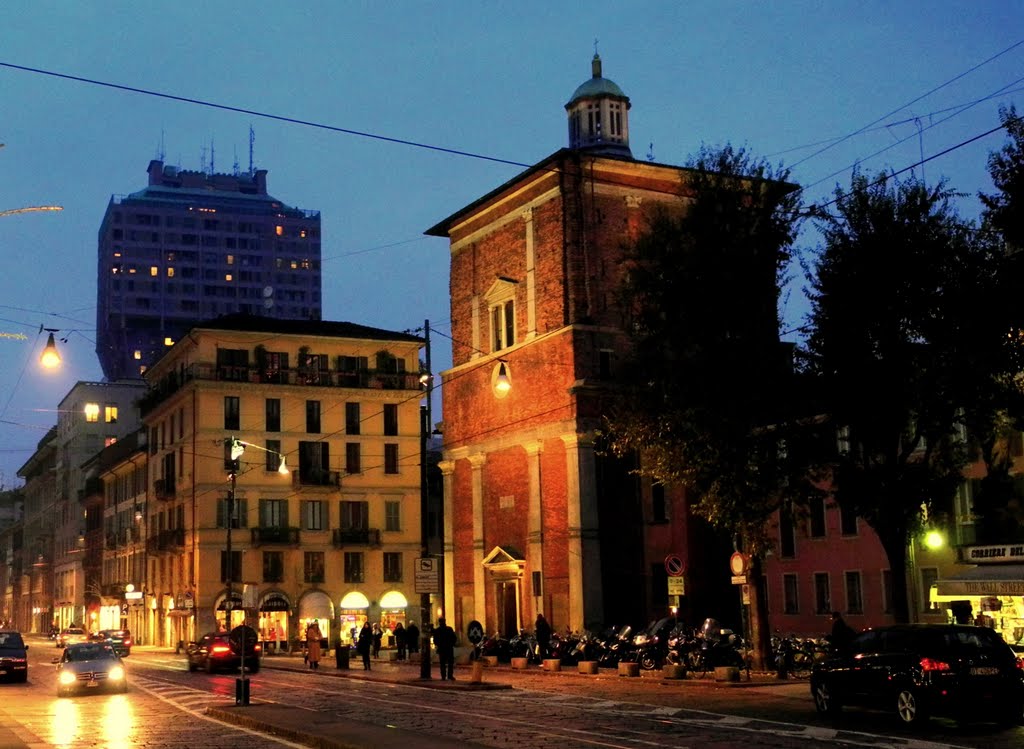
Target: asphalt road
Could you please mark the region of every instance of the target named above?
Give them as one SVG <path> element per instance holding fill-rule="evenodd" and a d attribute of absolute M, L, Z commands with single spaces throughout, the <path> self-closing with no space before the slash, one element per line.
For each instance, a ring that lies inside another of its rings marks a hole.
<path fill-rule="evenodd" d="M 495 669 L 485 672 L 487 684 L 508 684 L 513 688 L 482 691 L 467 688 L 465 669 L 457 670 L 458 683 L 418 684 L 418 667 L 377 664 L 370 681 L 361 671 L 338 673 L 327 659 L 318 673 L 303 669 L 301 659 L 267 658 L 260 673 L 251 678 L 252 707 L 234 707 L 235 674 L 187 673 L 183 656 L 137 649 L 126 659 L 130 688 L 127 695 L 94 694 L 57 700 L 49 661 L 60 652 L 44 640 L 32 641 L 29 684 L 0 684 L 0 749 L 23 749 L 43 747 L 211 747 L 256 749 L 302 745 L 297 738 L 320 733 L 324 747 L 536 747 L 544 749 L 676 747 L 711 749 L 722 747 L 801 749 L 819 746 L 851 746 L 937 749 L 941 747 L 1016 748 L 1024 744 L 1024 728 L 1000 729 L 990 724 L 965 724 L 935 719 L 923 731 L 909 732 L 886 714 L 847 710 L 833 723 L 815 714 L 806 682 L 735 687 L 672 683 L 657 678 L 623 679 L 610 674 L 597 677 Z M 278 726 L 282 735 L 271 735 L 266 719 Z M 252 727 L 232 725 L 238 719 Z"/>

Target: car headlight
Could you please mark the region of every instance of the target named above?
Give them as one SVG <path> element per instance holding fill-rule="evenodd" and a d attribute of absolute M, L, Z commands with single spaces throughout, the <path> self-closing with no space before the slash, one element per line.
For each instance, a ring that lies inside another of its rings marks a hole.
<path fill-rule="evenodd" d="M 75 683 L 77 679 L 76 673 L 69 671 L 62 671 L 59 676 L 59 682 L 63 685 L 69 685 Z"/>
<path fill-rule="evenodd" d="M 119 666 L 113 666 L 108 673 L 108 679 L 115 681 L 119 681 L 123 679 L 125 674 L 123 667 Z"/>

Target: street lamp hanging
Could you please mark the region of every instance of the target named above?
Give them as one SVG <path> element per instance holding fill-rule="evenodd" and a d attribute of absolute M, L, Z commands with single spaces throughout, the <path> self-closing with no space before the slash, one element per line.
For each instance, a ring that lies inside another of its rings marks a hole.
<path fill-rule="evenodd" d="M 46 369 L 55 369 L 61 364 L 61 358 L 58 352 L 55 344 L 54 333 L 57 330 L 49 329 L 45 329 L 49 334 L 47 343 L 40 357 L 40 364 Z"/>
<path fill-rule="evenodd" d="M 499 367 L 494 386 L 496 391 L 501 394 L 505 394 L 509 392 L 511 388 L 511 383 L 507 373 L 506 364 L 504 361 L 500 361 Z"/>

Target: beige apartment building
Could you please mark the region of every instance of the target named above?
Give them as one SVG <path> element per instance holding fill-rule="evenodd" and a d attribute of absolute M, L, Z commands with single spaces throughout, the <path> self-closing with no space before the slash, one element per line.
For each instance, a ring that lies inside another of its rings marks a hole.
<path fill-rule="evenodd" d="M 198 326 L 176 343 L 145 375 L 151 389 L 140 405 L 148 434 L 148 479 L 145 505 L 146 559 L 144 604 L 152 623 L 151 642 L 168 645 L 186 642 L 212 630 L 246 622 L 259 630 L 266 641 L 296 645 L 312 619 L 332 644 L 368 620 L 388 627 L 420 618 L 413 588 L 414 564 L 421 551 L 420 496 L 421 439 L 419 357 L 423 338 L 346 322 L 279 320 L 234 314 Z"/>

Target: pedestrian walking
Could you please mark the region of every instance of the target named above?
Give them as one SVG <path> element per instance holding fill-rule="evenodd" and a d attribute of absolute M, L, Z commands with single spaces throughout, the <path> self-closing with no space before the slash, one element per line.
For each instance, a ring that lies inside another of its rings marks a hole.
<path fill-rule="evenodd" d="M 395 644 L 397 649 L 397 661 L 404 661 L 406 658 L 406 631 L 401 622 L 397 622 L 394 629 Z"/>
<path fill-rule="evenodd" d="M 438 625 L 433 634 L 433 641 L 438 654 L 440 666 L 440 679 L 445 680 L 455 680 L 454 673 L 454 648 L 456 641 L 456 636 L 454 630 L 446 624 L 444 617 L 438 619 Z"/>
<path fill-rule="evenodd" d="M 378 659 L 382 644 L 383 632 L 378 623 L 374 623 L 372 629 L 372 636 L 373 658 Z"/>
<path fill-rule="evenodd" d="M 369 623 L 364 623 L 357 640 L 357 650 L 360 654 L 362 658 L 364 670 L 371 670 L 370 661 L 373 635 Z"/>
<path fill-rule="evenodd" d="M 535 623 L 535 628 L 534 635 L 537 641 L 539 650 L 539 654 L 542 659 L 548 657 L 549 653 L 549 648 L 552 634 L 552 630 L 550 625 L 545 618 L 542 613 L 538 613 Z"/>
<path fill-rule="evenodd" d="M 411 655 L 419 652 L 420 642 L 420 632 L 415 622 L 410 622 L 405 631 L 405 637 L 408 649 L 408 653 Z"/>
<path fill-rule="evenodd" d="M 268 652 L 277 652 L 277 632 L 276 628 L 274 624 L 270 624 L 268 629 L 268 633 L 269 639 Z"/>
<path fill-rule="evenodd" d="M 830 641 L 833 648 L 840 651 L 846 650 L 850 643 L 857 633 L 843 618 L 839 611 L 832 611 L 832 627 Z"/>
<path fill-rule="evenodd" d="M 322 634 L 318 624 L 315 620 L 307 627 L 306 633 L 307 653 L 307 661 L 310 669 L 317 671 L 322 652 L 321 646 Z"/>

